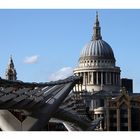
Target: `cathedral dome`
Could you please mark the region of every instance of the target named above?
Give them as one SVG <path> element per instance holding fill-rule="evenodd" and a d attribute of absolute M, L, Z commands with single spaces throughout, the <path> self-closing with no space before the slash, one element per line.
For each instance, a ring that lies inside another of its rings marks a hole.
<path fill-rule="evenodd" d="M 74 74 L 78 76 L 82 76 L 83 78 L 83 82 L 81 88 L 81 90 L 86 90 L 86 91 L 94 93 L 94 91 L 109 91 L 118 92 L 120 89 L 120 68 L 116 66 L 116 62 L 113 51 L 110 45 L 102 39 L 101 32 L 100 24 L 98 18 L 98 13 L 96 13 L 96 21 L 93 28 L 93 33 L 91 41 L 88 42 L 82 50 L 80 56 L 78 63 L 78 65 L 74 70 Z M 79 91 L 79 87 L 75 87 L 78 89 Z M 96 110 L 97 113 L 100 110 Z M 101 111 L 103 110 L 101 109 L 100 109 Z"/>
<path fill-rule="evenodd" d="M 94 32 L 92 38 L 92 39 L 89 43 L 88 42 L 82 50 L 80 56 L 80 60 L 83 59 L 81 60 L 94 59 L 107 59 L 115 61 L 115 59 L 113 51 L 109 44 L 107 43 L 103 40 L 102 41 L 101 31 L 98 18 L 98 12 L 96 15 L 96 21 L 94 25 Z"/>
<path fill-rule="evenodd" d="M 84 48 L 82 50 L 80 56 L 80 58 L 84 58 L 99 59 L 110 59 L 115 60 L 113 51 L 109 44 L 102 40 L 103 39 L 99 39 L 97 40 L 93 40 L 86 44 Z"/>

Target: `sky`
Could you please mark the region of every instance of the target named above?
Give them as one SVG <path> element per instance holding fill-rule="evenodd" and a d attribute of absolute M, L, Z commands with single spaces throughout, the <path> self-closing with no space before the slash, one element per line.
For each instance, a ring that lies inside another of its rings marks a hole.
<path fill-rule="evenodd" d="M 134 92 L 140 92 L 140 73 L 139 75 L 140 66 L 139 62 L 140 60 L 139 56 L 140 48 L 140 10 L 134 9 L 135 10 L 105 9 L 70 9 L 57 10 L 52 9 L 48 10 L 41 9 L 31 10 L 22 10 L 24 9 L 11 10 L 1 9 L 0 12 L 0 77 L 4 78 L 10 55 L 12 55 L 16 70 L 18 79 L 27 82 L 42 82 L 60 79 L 62 79 L 72 74 L 73 69 L 78 65 L 78 60 L 82 49 L 86 43 L 90 41 L 93 33 L 93 27 L 95 20 L 95 15 L 97 10 L 99 13 L 99 17 L 101 29 L 102 38 L 112 47 L 116 60 L 116 65 L 121 68 L 121 77 L 133 79 Z"/>

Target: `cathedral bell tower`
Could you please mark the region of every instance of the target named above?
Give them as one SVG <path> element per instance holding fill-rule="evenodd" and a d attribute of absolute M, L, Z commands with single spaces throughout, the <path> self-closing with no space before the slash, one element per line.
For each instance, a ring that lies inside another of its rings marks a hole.
<path fill-rule="evenodd" d="M 5 79 L 15 81 L 13 80 L 17 80 L 17 76 L 16 69 L 15 71 L 13 60 L 11 55 L 10 57 L 7 69 L 6 68 Z"/>

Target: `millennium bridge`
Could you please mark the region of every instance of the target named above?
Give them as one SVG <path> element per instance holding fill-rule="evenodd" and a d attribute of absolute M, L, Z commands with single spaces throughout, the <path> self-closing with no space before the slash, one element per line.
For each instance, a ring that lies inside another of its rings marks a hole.
<path fill-rule="evenodd" d="M 54 81 L 42 83 L 31 83 L 19 81 L 13 81 L 2 79 L 0 79 L 0 129 L 3 131 L 39 131 L 44 130 L 44 128 L 48 123 L 49 121 L 53 121 L 60 122 L 68 129 L 66 130 L 77 131 L 79 130 L 84 131 L 93 131 L 103 118 L 99 118 L 96 120 L 91 121 L 88 117 L 83 117 L 79 115 L 76 111 L 66 105 L 62 105 L 62 103 L 65 99 L 69 97 L 69 93 L 73 90 L 74 86 L 79 83 L 82 79 L 81 77 L 73 76 L 72 76 L 62 80 Z"/>

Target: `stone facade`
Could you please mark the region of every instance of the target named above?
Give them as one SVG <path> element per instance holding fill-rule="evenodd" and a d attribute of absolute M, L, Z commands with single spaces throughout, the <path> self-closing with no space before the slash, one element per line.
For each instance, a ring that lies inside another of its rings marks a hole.
<path fill-rule="evenodd" d="M 107 130 L 112 131 L 139 131 L 140 129 L 140 95 L 132 95 L 134 94 L 129 95 L 126 91 L 123 91 L 122 94 L 114 99 L 109 98 L 108 103 L 107 109 L 108 111 L 108 125 Z"/>
<path fill-rule="evenodd" d="M 96 21 L 94 27 L 94 33 L 91 41 L 85 46 L 81 52 L 81 54 L 79 60 L 78 65 L 74 70 L 74 74 L 78 76 L 82 76 L 83 77 L 82 90 L 87 90 L 88 92 L 104 90 L 107 91 L 119 91 L 120 89 L 120 68 L 115 65 L 116 60 L 115 59 L 113 51 L 108 43 L 107 43 L 103 40 L 102 40 L 100 27 L 98 17 L 98 13 L 96 16 Z"/>
<path fill-rule="evenodd" d="M 6 68 L 5 79 L 13 81 L 17 80 L 17 76 L 16 69 L 15 71 L 13 60 L 11 55 L 10 57 L 7 69 Z"/>

